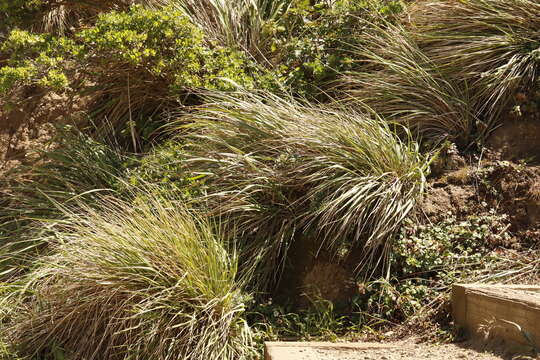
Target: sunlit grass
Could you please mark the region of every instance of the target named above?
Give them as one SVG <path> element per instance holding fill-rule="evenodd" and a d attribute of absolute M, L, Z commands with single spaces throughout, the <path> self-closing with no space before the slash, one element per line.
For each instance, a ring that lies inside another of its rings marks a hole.
<path fill-rule="evenodd" d="M 181 204 L 165 199 L 157 199 L 151 194 L 143 194 L 133 202 L 126 202 L 113 197 L 101 200 L 99 211 L 89 208 L 73 211 L 67 207 L 65 224 L 54 229 L 58 242 L 53 254 L 36 262 L 34 270 L 16 283 L 2 285 L 4 292 L 1 302 L 5 322 L 0 333 L 18 354 L 31 356 L 44 356 L 61 351 L 66 357 L 82 359 L 246 359 L 252 357 L 251 332 L 241 317 L 246 298 L 240 291 L 241 284 L 237 278 L 237 259 L 234 249 L 213 232 L 211 224 L 191 213 Z"/>
<path fill-rule="evenodd" d="M 446 75 L 466 85 L 474 96 L 472 102 L 476 112 L 480 113 L 483 121 L 478 130 L 485 137 L 503 119 L 504 113 L 512 103 L 518 91 L 527 91 L 537 78 L 540 65 L 540 2 L 532 0 L 472 0 L 470 1 L 432 1 L 420 2 L 410 10 L 411 20 L 417 41 L 420 47 L 434 63 L 438 65 Z"/>
<path fill-rule="evenodd" d="M 273 22 L 277 22 L 281 14 L 292 4 L 293 0 L 239 0 L 235 1 L 225 0 L 174 0 L 174 4 L 183 9 L 193 22 L 203 29 L 207 37 L 225 46 L 241 48 L 256 58 L 264 59 L 273 35 L 268 27 Z"/>
<path fill-rule="evenodd" d="M 0 278 L 4 272 L 22 271 L 46 248 L 47 239 L 55 222 L 64 216 L 55 204 L 66 204 L 84 200 L 87 204 L 95 202 L 97 196 L 105 192 L 112 193 L 121 189 L 122 179 L 126 172 L 126 163 L 130 161 L 127 156 L 113 146 L 99 142 L 81 133 L 62 130 L 56 139 L 56 145 L 49 149 L 39 152 L 37 159 L 29 164 L 18 166 L 6 174 L 0 181 Z M 47 226 L 41 221 L 47 221 Z"/>
<path fill-rule="evenodd" d="M 354 104 L 369 107 L 385 118 L 402 124 L 429 141 L 438 142 L 450 140 L 463 145 L 468 145 L 475 140 L 477 120 L 469 89 L 450 78 L 418 47 L 412 35 L 400 26 L 387 25 L 386 27 L 373 30 L 366 35 L 368 46 L 357 50 L 357 58 L 365 59 L 364 70 L 350 73 L 345 76 L 346 99 Z"/>
<path fill-rule="evenodd" d="M 402 221 L 415 207 L 416 199 L 422 194 L 428 165 L 425 157 L 420 154 L 416 143 L 410 138 L 401 139 L 393 132 L 393 126 L 376 117 L 344 109 L 339 111 L 298 103 L 291 99 L 282 99 L 268 94 L 256 95 L 243 94 L 236 97 L 223 97 L 190 119 L 198 134 L 191 136 L 186 147 L 188 168 L 195 175 L 203 176 L 207 202 L 214 214 L 222 219 L 239 234 L 246 261 L 254 260 L 259 266 L 256 279 L 265 287 L 279 279 L 290 245 L 300 237 L 309 237 L 337 256 L 344 255 L 353 248 L 364 248 L 364 264 L 374 265 L 385 260 L 384 252 Z M 407 131 L 396 125 L 402 131 Z"/>

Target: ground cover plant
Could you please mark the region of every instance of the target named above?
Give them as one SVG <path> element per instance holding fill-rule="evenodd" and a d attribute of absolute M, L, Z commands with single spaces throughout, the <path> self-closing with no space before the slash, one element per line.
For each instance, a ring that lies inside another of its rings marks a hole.
<path fill-rule="evenodd" d="M 516 281 L 530 282 L 536 280 L 538 263 L 534 258 L 539 252 L 526 249 L 521 251 L 500 244 L 507 244 L 512 235 L 504 231 L 508 226 L 508 217 L 493 212 L 480 215 L 470 215 L 459 221 L 454 215 L 434 224 L 414 224 L 410 222 L 404 227 L 393 246 L 392 255 L 392 279 L 381 279 L 365 284 L 363 296 L 359 297 L 361 309 L 369 309 L 369 314 L 377 314 L 382 318 L 395 321 L 414 318 L 420 312 L 439 312 L 446 304 L 448 293 L 454 283 L 462 281 L 477 282 L 493 282 L 502 283 Z"/>
<path fill-rule="evenodd" d="M 424 339 L 453 340 L 448 306 L 450 285 L 459 281 L 538 283 L 539 276 L 540 201 L 537 133 L 540 129 L 538 65 L 540 4 L 532 0 L 403 1 L 301 0 L 176 0 L 112 1 L 0 0 L 0 145 L 19 135 L 22 148 L 9 147 L 1 157 L 19 165 L 0 169 L 0 359 L 260 359 L 263 340 L 381 338 L 412 325 Z M 41 124 L 52 130 L 43 135 Z"/>

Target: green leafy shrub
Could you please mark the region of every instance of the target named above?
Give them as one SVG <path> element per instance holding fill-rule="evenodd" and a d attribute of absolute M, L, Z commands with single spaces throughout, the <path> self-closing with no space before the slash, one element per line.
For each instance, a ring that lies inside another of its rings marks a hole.
<path fill-rule="evenodd" d="M 105 67 L 108 61 L 119 65 L 128 64 L 134 67 L 139 67 L 156 76 L 171 77 L 168 83 L 172 88 L 182 90 L 186 88 L 227 89 L 233 88 L 230 82 L 222 80 L 225 78 L 243 85 L 251 79 L 244 74 L 241 54 L 222 48 L 210 49 L 203 46 L 203 33 L 197 29 L 180 13 L 171 9 L 156 11 L 133 7 L 129 12 L 110 12 L 99 17 L 95 27 L 80 32 L 76 36 L 82 43 L 93 46 L 90 57 L 99 55 L 98 67 Z"/>
<path fill-rule="evenodd" d="M 72 54 L 77 54 L 80 50 L 71 39 L 59 38 L 45 34 L 36 34 L 21 30 L 12 30 L 2 44 L 0 52 L 8 56 L 4 66 L 0 67 L 0 94 L 7 96 L 13 93 L 13 90 L 24 85 L 41 85 L 46 88 L 51 88 L 57 91 L 61 91 L 67 88 L 69 84 L 65 72 L 64 60 Z"/>
<path fill-rule="evenodd" d="M 392 21 L 396 15 L 402 11 L 403 7 L 400 1 L 349 1 L 345 0 L 328 2 L 323 0 L 310 1 L 302 0 L 292 0 L 287 10 L 280 18 L 270 23 L 266 27 L 273 35 L 269 46 L 268 57 L 275 66 L 275 70 L 284 83 L 292 87 L 293 91 L 303 96 L 320 96 L 323 90 L 327 91 L 340 73 L 353 69 L 357 63 L 356 55 L 353 50 L 365 43 L 364 32 L 376 24 L 382 24 L 386 21 Z"/>
<path fill-rule="evenodd" d="M 24 83 L 28 83 L 36 71 L 34 67 L 30 66 L 19 66 L 17 67 L 6 67 L 0 68 L 0 93 L 5 93 L 19 84 Z"/>
<path fill-rule="evenodd" d="M 205 45 L 203 33 L 191 23 L 180 11 L 169 8 L 158 10 L 146 9 L 140 6 L 135 6 L 124 12 L 112 11 L 99 16 L 94 26 L 77 32 L 71 37 L 58 37 L 47 34 L 38 35 L 15 29 L 3 45 L 2 52 L 8 55 L 7 65 L 0 68 L 0 86 L 6 96 L 13 95 L 15 102 L 19 101 L 16 88 L 25 85 L 39 85 L 49 87 L 57 91 L 63 89 L 71 92 L 90 96 L 90 113 L 95 117 L 107 120 L 117 127 L 129 128 L 131 136 L 139 135 L 134 128 L 134 123 L 152 121 L 168 106 L 197 103 L 197 96 L 193 94 L 201 89 L 230 90 L 240 86 L 250 88 L 254 86 L 254 77 L 259 73 L 240 52 L 226 48 Z"/>
<path fill-rule="evenodd" d="M 365 28 L 384 19 L 390 20 L 403 9 L 401 1 L 364 1 L 356 2 L 345 0 L 335 1 L 317 0 L 313 1 L 301 0 L 255 0 L 228 1 L 220 0 L 182 0 L 177 3 L 200 28 L 204 30 L 208 38 L 232 48 L 238 48 L 246 52 L 274 74 L 282 84 L 291 89 L 295 94 L 307 97 L 320 97 L 323 87 L 327 90 L 331 82 L 336 79 L 339 72 L 350 69 L 354 63 L 350 51 L 363 42 L 362 34 Z"/>
<path fill-rule="evenodd" d="M 250 330 L 242 318 L 247 298 L 240 290 L 242 284 L 237 278 L 237 256 L 227 249 L 225 241 L 214 234 L 210 224 L 187 211 L 182 204 L 148 194 L 139 194 L 138 200 L 126 202 L 114 197 L 101 201 L 98 211 L 86 207 L 79 211 L 68 210 L 68 221 L 54 230 L 60 240 L 53 255 L 41 259 L 31 273 L 18 282 L 3 284 L 1 288 L 13 288 L 0 301 L 1 309 L 7 309 L 0 334 L 18 354 L 50 359 L 57 352 L 68 358 L 103 359 L 195 359 L 239 360 L 254 358 Z"/>

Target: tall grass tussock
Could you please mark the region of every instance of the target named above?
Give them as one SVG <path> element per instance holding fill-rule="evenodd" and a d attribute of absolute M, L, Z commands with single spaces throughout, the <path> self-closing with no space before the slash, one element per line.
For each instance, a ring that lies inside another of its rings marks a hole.
<path fill-rule="evenodd" d="M 436 143 L 446 140 L 450 140 L 466 146 L 474 140 L 474 131 L 476 124 L 476 115 L 472 105 L 470 92 L 467 88 L 446 75 L 416 43 L 412 34 L 402 27 L 388 24 L 383 28 L 376 28 L 365 35 L 368 40 L 365 47 L 357 49 L 357 58 L 363 59 L 368 70 L 349 72 L 345 77 L 343 86 L 346 91 L 346 100 L 361 106 L 367 106 L 389 120 L 400 123 L 425 139 Z"/>
<path fill-rule="evenodd" d="M 209 223 L 190 212 L 182 205 L 166 199 L 157 199 L 149 195 L 143 195 L 133 202 L 124 202 L 113 197 L 102 199 L 100 211 L 89 208 L 74 212 L 68 211 L 65 226 L 57 227 L 56 232 L 59 241 L 53 255 L 40 259 L 32 272 L 17 282 L 3 285 L 4 290 L 11 290 L 8 295 L 4 295 L 0 304 L 4 313 L 3 326 L 0 334 L 20 356 L 50 356 L 57 352 L 74 359 L 249 359 L 252 355 L 251 332 L 242 318 L 246 298 L 240 290 L 241 284 L 237 277 L 237 258 L 234 251 L 213 230 Z"/>
<path fill-rule="evenodd" d="M 241 245 L 248 258 L 259 262 L 259 281 L 266 285 L 278 280 L 290 247 L 299 237 L 317 239 L 320 249 L 325 249 L 337 256 L 345 254 L 353 248 L 364 248 L 366 262 L 378 263 L 380 252 L 387 248 L 400 223 L 412 210 L 423 191 L 428 165 L 426 157 L 420 155 L 417 145 L 410 137 L 402 140 L 394 133 L 392 126 L 375 116 L 343 110 L 339 111 L 300 103 L 289 98 L 280 98 L 268 94 L 256 95 L 243 94 L 237 97 L 222 97 L 199 113 L 190 118 L 198 131 L 188 139 L 186 147 L 188 169 L 196 176 L 203 176 L 207 202 L 213 212 L 229 224 L 242 238 Z"/>
<path fill-rule="evenodd" d="M 470 93 L 475 95 L 470 99 L 474 109 L 481 122 L 478 127 L 478 131 L 484 138 L 499 124 L 504 114 L 515 101 L 517 91 L 528 92 L 538 77 L 540 66 L 540 2 L 533 0 L 483 0 L 455 1 L 445 0 L 420 2 L 410 9 L 411 19 L 411 29 L 414 33 L 419 46 L 444 74 L 468 87 Z"/>
<path fill-rule="evenodd" d="M 540 38 L 538 34 L 540 14 L 540 3 L 527 0 L 482 0 L 460 1 L 445 0 L 441 1 L 422 1 L 414 4 L 408 9 L 409 17 L 405 24 L 396 26 L 389 24 L 365 33 L 366 45 L 356 50 L 356 57 L 364 67 L 345 76 L 346 97 L 369 106 L 386 118 L 402 123 L 428 139 L 438 141 L 445 139 L 455 142 L 462 148 L 484 142 L 515 104 L 518 92 L 534 93 L 540 62 Z"/>
<path fill-rule="evenodd" d="M 239 0 L 235 1 L 221 0 L 176 0 L 175 5 L 183 10 L 186 15 L 205 32 L 209 39 L 216 41 L 222 45 L 234 48 L 239 47 L 248 52 L 251 56 L 264 59 L 267 54 L 272 35 L 268 26 L 273 22 L 278 22 L 279 18 L 293 2 L 293 0 Z"/>

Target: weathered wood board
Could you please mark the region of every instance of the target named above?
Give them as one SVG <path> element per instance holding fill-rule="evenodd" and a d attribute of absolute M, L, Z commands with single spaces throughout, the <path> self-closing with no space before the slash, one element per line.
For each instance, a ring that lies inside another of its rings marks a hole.
<path fill-rule="evenodd" d="M 513 347 L 540 347 L 540 286 L 491 285 L 469 284 L 455 284 L 452 291 L 452 305 L 455 324 L 464 329 L 469 336 L 487 339 L 496 339 L 504 341 Z"/>

